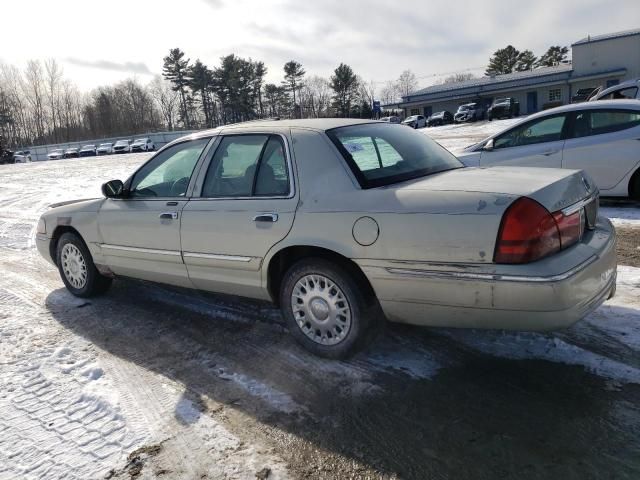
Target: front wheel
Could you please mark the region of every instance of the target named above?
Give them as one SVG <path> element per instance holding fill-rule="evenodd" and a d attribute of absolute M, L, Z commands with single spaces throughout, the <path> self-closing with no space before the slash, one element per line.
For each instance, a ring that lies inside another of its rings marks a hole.
<path fill-rule="evenodd" d="M 74 295 L 80 297 L 89 297 L 103 293 L 111 286 L 112 279 L 104 276 L 99 273 L 93 262 L 90 252 L 80 237 L 73 233 L 69 232 L 63 234 L 60 238 L 57 245 L 57 264 L 62 279 L 67 289 Z"/>
<path fill-rule="evenodd" d="M 288 327 L 294 338 L 308 350 L 317 355 L 328 358 L 338 359 L 347 357 L 366 345 L 374 332 L 379 317 L 376 299 L 367 298 L 361 285 L 357 283 L 354 276 L 344 268 L 332 262 L 318 258 L 309 258 L 296 263 L 286 272 L 280 294 L 280 303 L 283 315 Z"/>

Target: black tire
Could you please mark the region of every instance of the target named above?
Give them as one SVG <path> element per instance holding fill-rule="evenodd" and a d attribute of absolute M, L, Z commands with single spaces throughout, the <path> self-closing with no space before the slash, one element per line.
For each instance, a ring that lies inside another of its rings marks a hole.
<path fill-rule="evenodd" d="M 76 233 L 67 232 L 62 235 L 57 242 L 56 255 L 56 263 L 58 267 L 60 275 L 67 289 L 75 296 L 85 298 L 98 295 L 107 291 L 111 285 L 113 279 L 101 275 L 96 268 L 89 251 L 82 239 Z M 66 277 L 63 257 L 63 249 L 68 244 L 72 245 L 79 251 L 85 264 L 86 278 L 82 285 L 75 285 Z"/>
<path fill-rule="evenodd" d="M 629 186 L 629 197 L 634 200 L 640 201 L 640 169 L 635 172 L 630 181 Z"/>
<path fill-rule="evenodd" d="M 376 299 L 365 294 L 365 289 L 359 286 L 355 276 L 345 268 L 333 262 L 319 258 L 307 258 L 297 262 L 285 273 L 280 291 L 280 304 L 283 316 L 290 332 L 296 340 L 305 348 L 316 355 L 332 359 L 343 359 L 358 351 L 370 343 L 377 332 L 377 328 L 381 323 L 380 309 Z M 292 295 L 298 281 L 309 275 L 320 275 L 330 280 L 341 290 L 345 298 L 351 314 L 351 323 L 344 338 L 332 345 L 325 345 L 310 338 L 298 323 L 294 314 L 293 307 Z"/>

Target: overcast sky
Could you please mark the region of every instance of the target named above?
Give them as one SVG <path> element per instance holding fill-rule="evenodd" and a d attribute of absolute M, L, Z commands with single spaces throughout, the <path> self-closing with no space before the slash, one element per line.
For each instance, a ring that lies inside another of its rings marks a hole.
<path fill-rule="evenodd" d="M 83 90 L 136 75 L 142 82 L 161 72 L 163 58 L 170 48 L 179 47 L 193 60 L 199 58 L 211 67 L 217 65 L 221 56 L 231 53 L 264 61 L 269 69 L 268 81 L 281 81 L 283 63 L 291 59 L 301 62 L 309 74 L 328 76 L 340 62 L 347 63 L 366 80 L 384 81 L 396 78 L 402 70 L 409 68 L 419 76 L 421 87 L 433 83 L 435 75 L 468 69 L 483 69 L 492 52 L 510 43 L 519 49 L 530 48 L 539 56 L 551 44 L 568 45 L 586 36 L 640 27 L 640 0 L 512 0 L 508 1 L 490 0 L 272 0 L 107 0 L 16 0 L 2 3 L 2 19 L 0 61 L 23 67 L 28 59 L 55 57 L 62 63 L 66 77 L 71 78 Z"/>

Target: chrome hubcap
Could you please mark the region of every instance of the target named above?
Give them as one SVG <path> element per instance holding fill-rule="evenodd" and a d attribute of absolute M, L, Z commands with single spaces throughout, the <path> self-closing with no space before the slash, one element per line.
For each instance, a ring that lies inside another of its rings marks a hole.
<path fill-rule="evenodd" d="M 335 345 L 344 339 L 351 327 L 351 313 L 349 304 L 341 288 L 326 276 L 313 274 L 305 276 L 298 280 L 293 289 L 291 301 L 294 317 L 299 327 L 305 334 L 309 338 L 315 342 L 324 345 Z"/>
<path fill-rule="evenodd" d="M 64 245 L 61 254 L 61 261 L 64 274 L 68 282 L 75 288 L 80 289 L 86 284 L 87 278 L 87 270 L 86 263 L 82 254 L 76 246 L 70 243 Z"/>

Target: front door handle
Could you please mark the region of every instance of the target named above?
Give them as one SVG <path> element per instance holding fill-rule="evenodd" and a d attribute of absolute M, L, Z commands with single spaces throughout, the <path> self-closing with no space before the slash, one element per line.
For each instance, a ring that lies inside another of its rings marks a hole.
<path fill-rule="evenodd" d="M 542 155 L 547 156 L 549 156 L 559 152 L 559 150 L 551 150 L 549 151 L 543 152 Z"/>
<path fill-rule="evenodd" d="M 267 213 L 265 214 L 260 214 L 256 216 L 253 218 L 254 222 L 277 222 L 278 220 L 278 214 L 274 213 Z"/>
<path fill-rule="evenodd" d="M 174 220 L 178 218 L 178 212 L 162 212 L 164 213 L 160 213 L 159 218 L 162 219 L 174 219 Z"/>

